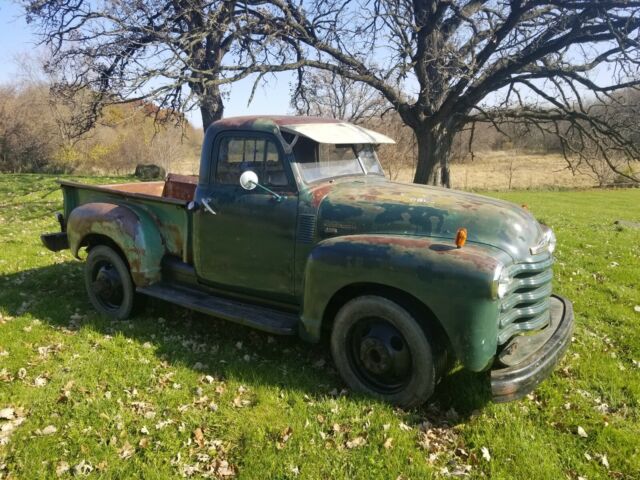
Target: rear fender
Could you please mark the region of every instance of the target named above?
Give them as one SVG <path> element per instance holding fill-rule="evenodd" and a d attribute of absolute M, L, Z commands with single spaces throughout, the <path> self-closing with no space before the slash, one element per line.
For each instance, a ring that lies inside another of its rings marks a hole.
<path fill-rule="evenodd" d="M 496 352 L 498 303 L 492 296 L 493 279 L 502 254 L 498 249 L 468 243 L 459 249 L 449 240 L 421 237 L 393 235 L 352 235 L 325 240 L 316 245 L 309 256 L 305 273 L 301 335 L 308 340 L 317 341 L 320 337 L 324 313 L 333 296 L 343 288 L 357 284 L 373 284 L 399 289 L 420 301 L 433 313 L 447 335 L 456 355 L 467 368 L 476 371 L 486 369 Z"/>
<path fill-rule="evenodd" d="M 101 235 L 107 237 L 117 245 L 123 253 L 128 262 L 133 280 L 136 286 L 145 286 L 160 280 L 161 274 L 161 260 L 165 252 L 165 248 L 159 232 L 152 218 L 145 212 L 125 206 L 108 203 L 87 203 L 72 210 L 67 223 L 67 231 L 70 250 L 75 257 L 79 259 L 79 251 L 81 247 L 86 246 L 88 238 L 92 235 Z"/>

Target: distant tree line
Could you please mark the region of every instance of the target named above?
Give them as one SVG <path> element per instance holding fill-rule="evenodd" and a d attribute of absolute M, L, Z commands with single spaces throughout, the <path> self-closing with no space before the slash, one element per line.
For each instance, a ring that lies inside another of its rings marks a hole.
<path fill-rule="evenodd" d="M 72 102 L 57 97 L 49 84 L 41 82 L 30 82 L 17 86 L 0 86 L 0 173 L 31 172 L 69 173 L 76 172 L 91 173 L 132 174 L 137 164 L 157 164 L 169 170 L 184 162 L 192 163 L 198 157 L 202 134 L 184 121 L 156 121 L 162 110 L 150 103 L 139 101 L 105 106 L 88 130 L 79 126 L 77 117 L 82 109 L 82 92 L 78 92 Z"/>

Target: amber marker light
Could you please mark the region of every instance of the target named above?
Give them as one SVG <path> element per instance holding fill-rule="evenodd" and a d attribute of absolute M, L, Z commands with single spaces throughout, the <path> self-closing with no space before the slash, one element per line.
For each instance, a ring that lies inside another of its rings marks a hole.
<path fill-rule="evenodd" d="M 455 243 L 458 249 L 465 245 L 467 238 L 467 232 L 466 228 L 459 228 L 456 235 L 455 242 Z"/>

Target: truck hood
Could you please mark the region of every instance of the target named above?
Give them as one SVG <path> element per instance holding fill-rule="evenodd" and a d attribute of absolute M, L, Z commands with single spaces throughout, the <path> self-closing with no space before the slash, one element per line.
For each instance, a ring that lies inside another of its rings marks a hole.
<path fill-rule="evenodd" d="M 394 182 L 378 177 L 368 177 L 356 180 L 343 180 L 322 184 L 311 189 L 311 196 L 318 209 L 318 228 L 321 237 L 367 233 L 413 235 L 454 240 L 458 229 L 462 227 L 467 229 L 469 242 L 489 245 L 500 249 L 507 253 L 515 260 L 530 257 L 530 247 L 537 245 L 543 239 L 543 231 L 539 223 L 527 210 L 511 203 L 475 194 L 435 187 Z"/>

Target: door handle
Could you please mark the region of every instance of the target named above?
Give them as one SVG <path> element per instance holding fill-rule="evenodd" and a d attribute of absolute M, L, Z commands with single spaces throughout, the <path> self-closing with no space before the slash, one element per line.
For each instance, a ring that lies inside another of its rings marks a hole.
<path fill-rule="evenodd" d="M 213 215 L 215 215 L 217 214 L 213 209 L 210 204 L 211 198 L 206 198 L 202 200 L 202 203 L 207 211 Z"/>

